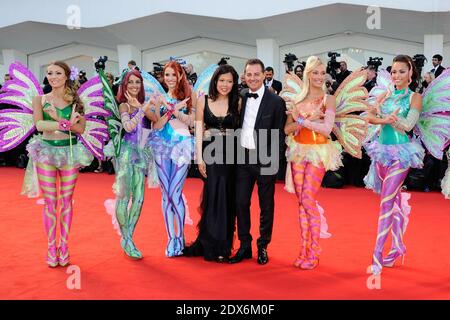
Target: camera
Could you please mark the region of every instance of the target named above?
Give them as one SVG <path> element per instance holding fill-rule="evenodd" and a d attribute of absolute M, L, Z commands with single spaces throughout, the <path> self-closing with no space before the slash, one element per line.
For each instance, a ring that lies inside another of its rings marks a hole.
<path fill-rule="evenodd" d="M 425 61 L 427 61 L 426 57 L 422 54 L 415 54 L 412 59 L 416 67 L 416 68 L 421 70 L 423 68 Z"/>
<path fill-rule="evenodd" d="M 218 63 L 219 66 L 228 64 L 227 61 L 228 59 L 229 61 L 230 57 L 222 57 L 220 61 Z"/>
<path fill-rule="evenodd" d="M 104 70 L 105 68 L 106 60 L 107 62 L 108 58 L 107 56 L 101 56 L 95 63 L 95 68 L 97 72 L 100 70 Z"/>
<path fill-rule="evenodd" d="M 162 73 L 163 71 L 164 66 L 161 63 L 155 62 L 153 64 L 153 74 Z"/>
<path fill-rule="evenodd" d="M 298 59 L 295 54 L 289 53 L 287 54 L 285 54 L 285 58 L 283 62 L 286 66 L 288 71 L 292 71 L 293 70 L 294 62 L 298 60 Z"/>
<path fill-rule="evenodd" d="M 336 70 L 340 68 L 340 64 L 341 63 L 337 62 L 336 58 L 341 56 L 339 53 L 335 52 L 328 52 L 328 56 L 330 59 L 327 64 L 327 68 L 326 72 L 331 75 L 333 79 L 336 79 L 336 74 L 337 76 Z"/>
<path fill-rule="evenodd" d="M 378 69 L 382 64 L 383 57 L 369 57 L 369 60 L 367 62 L 367 66 L 370 67 L 370 66 L 374 68 L 377 73 Z"/>

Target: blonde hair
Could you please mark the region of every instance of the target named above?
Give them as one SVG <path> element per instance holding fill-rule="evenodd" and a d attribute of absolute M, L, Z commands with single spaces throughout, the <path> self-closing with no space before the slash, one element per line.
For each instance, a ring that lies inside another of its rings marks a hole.
<path fill-rule="evenodd" d="M 307 60 L 305 68 L 303 74 L 303 83 L 302 90 L 297 99 L 296 103 L 298 103 L 302 101 L 308 96 L 309 92 L 310 83 L 309 78 L 310 73 L 318 66 L 324 64 L 320 58 L 316 56 L 310 56 Z M 325 93 L 326 88 L 325 81 L 322 89 Z"/>
<path fill-rule="evenodd" d="M 430 72 L 426 72 L 425 75 L 429 75 L 432 82 L 435 78 L 435 77 L 434 73 Z"/>

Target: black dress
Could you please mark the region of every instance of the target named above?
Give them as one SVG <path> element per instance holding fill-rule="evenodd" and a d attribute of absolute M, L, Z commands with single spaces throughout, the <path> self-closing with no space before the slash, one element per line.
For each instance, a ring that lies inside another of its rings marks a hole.
<path fill-rule="evenodd" d="M 207 177 L 204 181 L 200 210 L 201 218 L 198 225 L 198 236 L 194 243 L 184 249 L 184 256 L 203 256 L 205 260 L 211 261 L 221 257 L 226 258 L 230 256 L 231 252 L 235 227 L 235 167 L 236 141 L 233 134 L 238 124 L 237 115 L 233 114 L 229 111 L 225 117 L 218 117 L 213 114 L 208 105 L 208 98 L 205 97 L 204 121 L 205 127 L 211 134 L 211 138 L 203 140 L 203 158 L 206 164 L 206 171 Z M 217 143 L 222 145 L 222 148 L 212 148 L 211 143 Z M 211 155 L 214 159 L 212 164 L 209 159 Z M 230 156 L 230 150 L 234 150 Z M 219 262 L 224 261 L 219 258 Z M 228 154 L 228 163 L 227 162 L 227 152 Z"/>

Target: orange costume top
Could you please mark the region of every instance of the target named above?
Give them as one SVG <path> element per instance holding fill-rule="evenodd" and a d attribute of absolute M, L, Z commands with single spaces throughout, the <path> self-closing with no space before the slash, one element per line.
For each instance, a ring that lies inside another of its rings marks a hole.
<path fill-rule="evenodd" d="M 318 167 L 322 166 L 327 170 L 335 170 L 342 165 L 341 159 L 342 147 L 338 141 L 332 141 L 329 136 L 323 134 L 305 126 L 301 126 L 294 134 L 289 135 L 286 139 L 287 147 L 286 156 L 288 161 L 296 163 L 300 163 L 305 161 L 309 162 Z M 299 111 L 300 115 L 305 118 L 321 113 L 325 113 L 326 109 L 325 104 L 326 96 L 311 102 L 305 103 L 301 102 L 295 106 Z M 315 127 L 319 126 L 324 122 L 324 118 L 312 121 Z M 334 120 L 334 112 L 333 115 L 333 122 Z"/>

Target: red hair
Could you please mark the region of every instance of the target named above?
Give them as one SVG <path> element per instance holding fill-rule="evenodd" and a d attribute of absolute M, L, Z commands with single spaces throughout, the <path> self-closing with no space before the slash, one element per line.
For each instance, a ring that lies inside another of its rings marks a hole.
<path fill-rule="evenodd" d="M 163 70 L 164 75 L 167 68 L 172 68 L 177 75 L 177 84 L 173 92 L 176 99 L 181 101 L 187 98 L 187 97 L 191 97 L 192 91 L 191 87 L 187 79 L 185 72 L 179 63 L 175 61 L 171 61 L 166 63 Z M 187 101 L 188 111 L 190 111 L 192 107 L 192 99 Z"/>
<path fill-rule="evenodd" d="M 143 79 L 139 71 L 138 71 L 134 69 L 127 72 L 127 73 L 124 77 L 119 88 L 117 96 L 117 100 L 121 103 L 126 103 L 127 99 L 125 95 L 125 92 L 127 92 L 129 78 L 133 75 L 140 79 L 141 83 L 141 87 L 138 93 L 137 99 L 139 103 L 143 104 L 145 100 L 145 95 Z"/>

